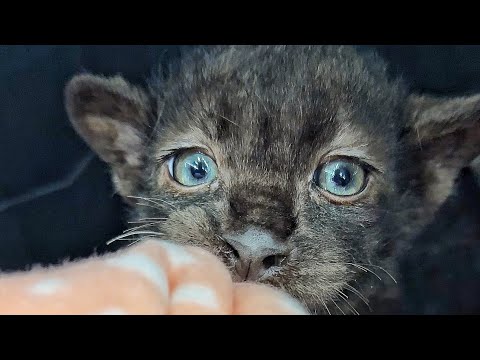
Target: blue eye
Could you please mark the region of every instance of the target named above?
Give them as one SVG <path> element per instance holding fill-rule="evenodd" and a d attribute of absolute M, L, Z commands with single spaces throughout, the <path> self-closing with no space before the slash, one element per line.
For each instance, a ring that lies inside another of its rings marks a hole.
<path fill-rule="evenodd" d="M 359 165 L 354 162 L 345 160 L 336 160 L 328 163 L 322 166 L 315 172 L 314 179 L 315 182 L 318 186 L 332 194 L 339 196 L 352 196 L 362 191 L 366 183 L 366 177 L 365 170 Z"/>
<path fill-rule="evenodd" d="M 176 157 L 172 157 L 169 163 L 169 170 L 170 174 L 176 181 L 185 186 L 192 187 L 212 182 L 217 177 L 217 168 L 215 163 L 212 158 L 200 152 L 187 152 Z"/>

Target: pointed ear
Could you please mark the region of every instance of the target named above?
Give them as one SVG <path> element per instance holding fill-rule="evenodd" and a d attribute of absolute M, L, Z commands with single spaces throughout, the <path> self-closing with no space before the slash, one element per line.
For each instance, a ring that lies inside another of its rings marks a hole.
<path fill-rule="evenodd" d="M 66 108 L 70 121 L 77 132 L 92 149 L 98 154 L 101 159 L 110 165 L 113 182 L 117 192 L 124 197 L 135 193 L 141 181 L 142 168 L 144 163 L 146 140 L 148 133 L 149 123 L 153 117 L 153 105 L 146 92 L 140 88 L 128 84 L 122 77 L 118 76 L 108 78 L 89 74 L 74 76 L 65 87 L 65 100 Z"/>
<path fill-rule="evenodd" d="M 417 185 L 423 193 L 427 205 L 437 208 L 445 200 L 452 190 L 453 185 L 462 168 L 470 166 L 471 162 L 480 154 L 480 94 L 471 96 L 448 98 L 442 98 L 427 96 L 411 95 L 409 99 L 406 112 L 407 116 L 406 140 L 413 153 L 414 174 L 409 174 L 416 178 Z"/>

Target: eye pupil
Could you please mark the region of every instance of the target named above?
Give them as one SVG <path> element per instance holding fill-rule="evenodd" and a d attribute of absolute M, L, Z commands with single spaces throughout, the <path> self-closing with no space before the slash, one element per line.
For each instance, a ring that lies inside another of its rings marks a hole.
<path fill-rule="evenodd" d="M 350 183 L 351 179 L 351 175 L 350 171 L 346 168 L 344 167 L 340 167 L 335 170 L 332 178 L 333 182 L 339 186 L 344 187 L 348 185 Z"/>
<path fill-rule="evenodd" d="M 208 170 L 208 166 L 202 161 L 197 160 L 194 165 L 192 165 L 191 164 L 190 169 L 191 174 L 196 180 L 204 178 L 207 174 Z"/>
<path fill-rule="evenodd" d="M 314 174 L 314 181 L 321 189 L 331 194 L 338 196 L 352 196 L 362 191 L 365 187 L 367 178 L 365 170 L 361 165 L 354 161 L 346 159 L 345 160 L 341 159 L 341 160 L 330 161 L 318 167 Z"/>
<path fill-rule="evenodd" d="M 169 160 L 169 170 L 170 174 L 176 181 L 182 185 L 190 187 L 202 185 L 214 181 L 217 175 L 217 168 L 213 159 L 207 155 L 200 152 L 185 151 L 177 156 L 173 157 Z"/>

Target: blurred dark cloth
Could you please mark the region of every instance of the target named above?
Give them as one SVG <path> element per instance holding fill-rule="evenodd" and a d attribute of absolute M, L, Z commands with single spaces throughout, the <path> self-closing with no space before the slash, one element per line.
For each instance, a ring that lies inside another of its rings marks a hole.
<path fill-rule="evenodd" d="M 434 220 L 417 238 L 413 240 L 411 249 L 403 255 L 399 262 L 399 266 L 402 277 L 400 283 L 402 288 L 404 311 L 409 314 L 475 314 L 480 313 L 480 179 L 480 165 L 476 176 L 470 168 L 463 169 L 459 175 L 453 192 L 439 210 Z"/>
<path fill-rule="evenodd" d="M 174 57 L 176 47 L 172 46 L 0 46 L 0 271 L 21 269 L 33 263 L 54 263 L 64 259 L 88 256 L 94 251 L 104 252 L 106 241 L 123 230 L 123 204 L 113 192 L 106 166 L 98 160 L 73 130 L 68 121 L 63 104 L 63 90 L 68 79 L 76 73 L 87 71 L 109 75 L 121 73 L 130 81 L 142 84 L 155 68 L 160 58 Z"/>
<path fill-rule="evenodd" d="M 83 257 L 106 250 L 105 241 L 124 230 L 123 214 L 125 210 L 118 196 L 113 194 L 107 167 L 95 157 L 70 126 L 63 105 L 63 91 L 66 81 L 75 73 L 86 71 L 108 75 L 121 73 L 130 81 L 142 84 L 155 68 L 160 58 L 175 62 L 178 46 L 165 46 L 144 45 L 140 46 L 0 46 L 0 270 L 18 270 L 35 263 L 55 263 L 63 259 Z M 480 90 L 480 46 L 403 46 L 376 46 L 377 51 L 389 62 L 392 75 L 402 75 L 411 85 L 414 90 L 446 95 L 468 94 Z M 433 299 L 435 294 L 441 295 L 441 283 L 435 288 L 425 287 L 431 280 L 428 266 L 434 267 L 439 258 L 419 249 L 414 262 L 406 262 L 402 265 L 405 272 L 428 257 L 431 264 L 417 271 L 417 279 L 410 278 L 405 293 L 408 312 L 436 313 L 443 309 L 454 309 L 454 305 L 438 302 L 429 307 L 425 299 Z M 445 288 L 461 296 L 461 284 L 456 287 L 454 279 L 469 281 L 477 279 L 480 272 L 478 262 L 464 263 L 467 258 L 477 261 L 480 256 L 473 242 L 465 245 L 473 252 L 469 255 L 456 251 L 445 254 L 444 268 L 437 271 L 439 281 L 447 284 Z M 470 199 L 460 193 L 445 210 L 446 219 L 457 219 L 449 225 L 440 221 L 445 226 L 426 230 L 423 240 L 427 250 L 435 236 L 453 234 L 475 224 L 475 217 L 470 216 L 462 202 Z M 459 309 L 473 309 L 474 305 L 463 302 Z M 468 283 L 466 290 L 478 291 L 478 287 Z M 449 268 L 457 270 L 457 274 L 448 273 Z"/>

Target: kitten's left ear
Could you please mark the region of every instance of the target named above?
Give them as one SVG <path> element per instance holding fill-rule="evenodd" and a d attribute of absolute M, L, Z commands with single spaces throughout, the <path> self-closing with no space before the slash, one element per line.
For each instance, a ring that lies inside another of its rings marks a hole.
<path fill-rule="evenodd" d="M 413 155 L 413 163 L 412 172 L 408 175 L 417 180 L 416 187 L 422 191 L 429 206 L 438 207 L 451 192 L 453 184 L 461 169 L 470 165 L 473 159 L 480 154 L 480 94 L 471 96 L 444 98 L 429 96 L 411 95 L 406 108 L 407 120 L 406 136 Z"/>

